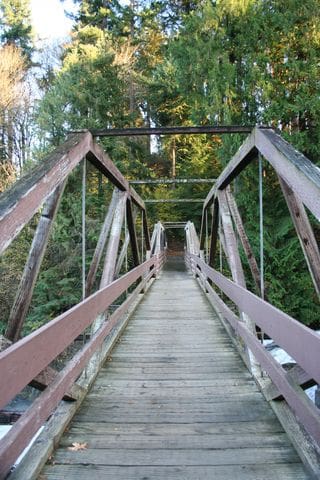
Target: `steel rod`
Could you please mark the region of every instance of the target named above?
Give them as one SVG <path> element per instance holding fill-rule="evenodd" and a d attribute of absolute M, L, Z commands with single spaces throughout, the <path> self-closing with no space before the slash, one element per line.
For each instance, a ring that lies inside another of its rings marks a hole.
<path fill-rule="evenodd" d="M 172 184 L 176 183 L 178 184 L 199 183 L 213 183 L 217 180 L 213 178 L 207 178 L 209 179 L 203 178 L 160 178 L 158 179 L 139 179 L 131 180 L 130 179 L 129 184 L 133 185 L 140 184 Z"/>
<path fill-rule="evenodd" d="M 180 199 L 149 199 L 145 200 L 145 203 L 149 203 L 150 204 L 155 203 L 153 204 L 160 203 L 202 203 L 205 201 L 202 199 L 186 199 L 182 198 Z"/>
<path fill-rule="evenodd" d="M 86 296 L 86 221 L 85 217 L 86 213 L 86 160 L 85 156 L 83 160 L 82 183 L 82 299 L 84 300 Z"/>
<path fill-rule="evenodd" d="M 259 158 L 259 225 L 260 247 L 260 288 L 261 298 L 264 299 L 264 233 L 263 210 L 263 170 L 262 157 L 259 153 L 258 160 Z"/>

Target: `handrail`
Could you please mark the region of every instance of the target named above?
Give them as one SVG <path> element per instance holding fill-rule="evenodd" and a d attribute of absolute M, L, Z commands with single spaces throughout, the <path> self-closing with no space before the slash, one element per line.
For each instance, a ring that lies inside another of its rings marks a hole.
<path fill-rule="evenodd" d="M 0 392 L 0 408 L 4 406 L 27 385 L 36 378 L 45 390 L 13 426 L 10 431 L 0 442 L 0 478 L 4 478 L 13 463 L 74 383 L 90 359 L 90 369 L 96 372 L 99 362 L 93 354 L 127 311 L 140 292 L 144 291 L 151 277 L 157 277 L 165 259 L 164 227 L 158 223 L 154 233 L 154 247 L 151 246 L 145 204 L 100 146 L 94 142 L 92 134 L 88 131 L 70 135 L 67 140 L 45 159 L 19 180 L 7 191 L 0 196 L 0 253 L 4 251 L 47 199 L 43 213 L 45 221 L 39 222 L 29 256 L 10 317 L 13 331 L 10 340 L 14 341 L 18 339 L 40 268 L 52 224 L 60 202 L 68 174 L 85 158 L 106 176 L 115 187 L 112 200 L 106 215 L 87 279 L 84 267 L 82 279 L 83 295 L 89 294 L 96 277 L 97 268 L 107 244 L 100 290 L 37 330 L 0 353 L 0 377 L 4 387 Z M 61 373 L 49 368 L 50 363 L 74 341 L 91 324 L 93 333 L 89 341 L 69 362 Z M 117 257 L 124 225 L 126 225 L 135 268 L 114 282 Z M 148 259 L 141 264 L 137 239 L 133 203 L 140 209 L 145 251 Z M 105 313 L 112 303 L 140 279 L 139 285 L 106 321 Z M 45 376 L 49 371 L 51 380 L 40 380 L 38 374 Z M 85 224 L 85 209 L 83 203 L 82 214 L 83 229 Z M 85 266 L 85 252 L 81 260 Z"/>
<path fill-rule="evenodd" d="M 236 333 L 240 335 L 287 402 L 311 436 L 320 444 L 320 412 L 305 394 L 301 395 L 302 391 L 292 380 L 281 366 L 264 347 L 250 330 L 224 302 L 213 289 L 208 280 L 225 293 L 240 309 L 244 311 L 282 348 L 295 359 L 308 375 L 308 377 L 313 378 L 315 382 L 320 383 L 320 368 L 319 364 L 320 348 L 320 337 L 312 330 L 257 296 L 231 281 L 208 265 L 196 255 L 186 252 L 187 262 L 194 274 L 199 276 L 199 280 L 209 295 L 213 296 L 213 301 Z"/>
<path fill-rule="evenodd" d="M 236 335 L 241 337 L 245 345 L 244 359 L 259 384 L 256 366 L 266 371 L 275 386 L 272 394 L 275 399 L 274 390 L 284 398 L 311 437 L 320 444 L 320 412 L 306 395 L 300 385 L 320 383 L 320 336 L 315 332 L 256 295 L 246 290 L 246 281 L 238 248 L 238 243 L 234 228 L 236 228 L 254 279 L 259 291 L 260 272 L 242 222 L 230 185 L 231 181 L 260 153 L 272 166 L 278 175 L 279 183 L 284 196 L 305 257 L 316 292 L 320 293 L 320 255 L 316 240 L 304 204 L 320 220 L 320 169 L 271 129 L 261 129 L 257 127 L 252 132 L 220 175 L 204 202 L 200 239 L 200 243 L 193 224 L 188 222 L 186 228 L 186 263 L 224 319 L 230 324 Z M 296 375 L 285 371 L 258 340 L 255 326 L 259 327 L 297 362 Z M 218 238 L 227 258 L 233 281 L 213 269 Z M 212 203 L 210 241 L 210 252 L 206 252 L 209 260 L 206 264 L 203 257 L 205 235 L 208 243 L 208 213 Z M 213 285 L 222 291 L 239 309 L 239 316 L 230 309 L 214 289 Z"/>
<path fill-rule="evenodd" d="M 130 296 L 112 315 L 108 321 L 104 322 L 100 328 L 85 346 L 57 376 L 53 382 L 39 397 L 14 425 L 7 435 L 0 442 L 0 479 L 5 476 L 13 463 L 43 423 L 54 410 L 70 386 L 76 379 L 90 358 L 133 301 L 138 293 L 143 289 L 152 276 L 156 275 L 165 260 L 165 253 L 161 251 L 111 284 L 95 293 L 77 305 L 28 336 L 19 341 L 0 354 L 0 376 L 2 383 L 7 388 L 0 391 L 0 403 L 2 407 L 11 399 L 41 371 L 80 334 L 125 291 L 142 276 L 143 279 Z"/>

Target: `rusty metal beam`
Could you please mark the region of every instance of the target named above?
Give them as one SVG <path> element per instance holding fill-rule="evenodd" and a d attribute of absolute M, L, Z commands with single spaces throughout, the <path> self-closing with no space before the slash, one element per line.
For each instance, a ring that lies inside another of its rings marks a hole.
<path fill-rule="evenodd" d="M 131 128 L 126 128 L 118 129 L 114 128 L 96 129 L 90 129 L 91 132 L 94 137 L 98 136 L 100 137 L 109 136 L 128 136 L 173 135 L 184 135 L 207 134 L 213 134 L 218 135 L 223 134 L 246 133 L 250 133 L 255 126 L 231 125 L 224 126 L 208 125 L 202 126 L 179 126 L 159 127 L 147 128 L 149 127 Z"/>
<path fill-rule="evenodd" d="M 171 203 L 175 204 L 184 203 L 203 203 L 204 201 L 204 199 L 193 199 L 187 198 L 189 199 L 183 198 L 178 199 L 178 198 L 173 199 L 169 198 L 171 199 L 147 199 L 146 198 L 145 203 L 152 204 Z"/>
<path fill-rule="evenodd" d="M 196 178 L 160 178 L 158 179 L 149 179 L 133 180 L 129 180 L 129 183 L 132 185 L 146 184 L 151 185 L 155 184 L 156 185 L 161 184 L 159 185 L 166 184 L 190 184 L 209 183 L 211 184 L 215 182 L 216 179 L 210 178 L 212 179 Z"/>

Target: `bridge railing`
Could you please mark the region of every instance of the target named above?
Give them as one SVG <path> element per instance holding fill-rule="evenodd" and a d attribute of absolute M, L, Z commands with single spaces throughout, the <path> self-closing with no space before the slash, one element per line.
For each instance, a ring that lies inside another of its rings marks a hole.
<path fill-rule="evenodd" d="M 247 290 L 235 230 L 236 229 L 246 255 L 257 290 L 262 297 L 260 272 L 229 186 L 232 180 L 260 153 L 267 159 L 277 172 L 281 188 L 287 202 L 308 266 L 317 294 L 320 290 L 320 257 L 318 247 L 304 207 L 305 204 L 316 217 L 320 219 L 320 170 L 273 131 L 268 129 L 260 130 L 256 128 L 219 177 L 215 185 L 208 195 L 204 205 L 200 238 L 198 238 L 194 225 L 189 221 L 186 227 L 186 263 L 199 282 L 218 312 L 259 384 L 268 400 L 285 399 L 286 403 L 316 444 L 320 445 L 320 412 L 304 391 L 307 387 L 320 383 L 320 335 L 272 305 L 267 301 Z M 258 339 L 256 326 L 294 359 L 296 365 L 289 370 L 285 370 Z M 226 257 L 233 280 L 227 278 L 213 268 L 215 260 L 218 239 Z M 212 214 L 212 222 L 210 236 L 210 249 L 206 256 L 204 250 L 208 230 L 205 224 L 210 210 Z"/>
<path fill-rule="evenodd" d="M 108 336 L 116 330 L 124 317 L 148 285 L 152 277 L 156 277 L 165 260 L 165 247 L 162 224 L 157 223 L 150 242 L 145 206 L 142 200 L 106 154 L 94 141 L 89 131 L 73 135 L 44 161 L 37 166 L 0 197 L 0 252 L 4 250 L 39 209 L 43 205 L 35 236 L 10 317 L 12 327 L 7 329 L 8 337 L 14 343 L 0 353 L 0 409 L 4 407 L 27 385 L 36 383 L 44 390 L 12 427 L 5 437 L 0 440 L 0 478 L 4 478 L 17 458 L 38 430 L 52 414 L 62 398 L 77 400 L 77 380 L 86 366 L 90 365 L 93 379 L 102 360 L 98 352 Z M 28 310 L 54 218 L 57 211 L 68 175 L 82 159 L 84 171 L 86 160 L 98 168 L 114 186 L 114 191 L 93 256 L 89 270 L 83 278 L 83 300 L 79 303 L 19 341 L 22 325 Z M 79 337 L 85 334 L 88 327 L 92 328 L 90 338 L 59 373 L 48 365 Z M 143 247 L 140 254 L 136 232 L 134 207 L 141 212 Z M 134 268 L 117 279 L 129 244 Z M 106 250 L 99 290 L 91 294 L 96 279 L 98 267 Z M 116 303 L 120 303 L 112 314 L 109 308 Z M 124 226 L 126 234 L 122 242 Z M 146 260 L 142 259 L 146 249 Z"/>

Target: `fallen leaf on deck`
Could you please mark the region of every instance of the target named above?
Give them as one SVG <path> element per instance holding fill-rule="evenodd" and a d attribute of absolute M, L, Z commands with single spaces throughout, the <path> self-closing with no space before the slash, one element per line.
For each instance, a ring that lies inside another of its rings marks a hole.
<path fill-rule="evenodd" d="M 73 451 L 78 451 L 87 449 L 88 445 L 86 442 L 84 443 L 73 442 L 71 447 L 68 447 L 68 450 Z"/>

